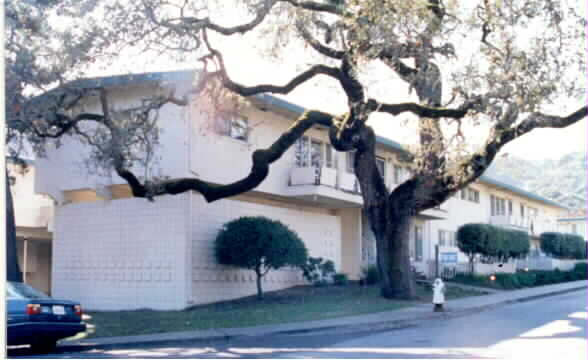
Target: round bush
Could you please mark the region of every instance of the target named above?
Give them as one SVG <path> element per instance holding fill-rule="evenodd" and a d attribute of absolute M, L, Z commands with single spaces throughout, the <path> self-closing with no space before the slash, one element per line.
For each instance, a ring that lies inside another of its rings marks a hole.
<path fill-rule="evenodd" d="M 255 271 L 257 276 L 258 296 L 262 298 L 261 279 L 269 270 L 289 266 L 302 266 L 307 260 L 307 250 L 303 242 L 296 233 L 280 222 L 263 217 L 241 217 L 224 225 L 217 237 L 215 243 L 215 253 L 217 261 L 221 264 L 235 266 Z"/>

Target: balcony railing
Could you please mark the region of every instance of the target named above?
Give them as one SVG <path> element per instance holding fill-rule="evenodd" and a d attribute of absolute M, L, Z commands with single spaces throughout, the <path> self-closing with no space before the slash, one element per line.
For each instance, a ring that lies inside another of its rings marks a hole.
<path fill-rule="evenodd" d="M 290 178 L 290 186 L 307 185 L 323 185 L 348 192 L 356 193 L 360 193 L 359 187 L 353 174 L 347 173 L 338 174 L 338 170 L 334 168 L 322 167 L 295 167 L 291 169 Z"/>

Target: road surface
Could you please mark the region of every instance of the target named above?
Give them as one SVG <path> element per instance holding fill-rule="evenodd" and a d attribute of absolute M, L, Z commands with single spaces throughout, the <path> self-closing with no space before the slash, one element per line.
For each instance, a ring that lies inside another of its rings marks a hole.
<path fill-rule="evenodd" d="M 34 355 L 25 350 L 9 351 L 9 356 L 15 358 L 222 358 L 356 358 L 447 359 L 526 359 L 585 360 L 587 355 L 586 327 L 587 317 L 586 290 L 536 300 L 502 306 L 478 313 L 451 319 L 439 319 L 402 329 L 362 328 L 352 332 L 346 331 L 244 338 L 238 338 L 227 341 L 203 342 L 177 342 L 148 346 L 128 346 L 116 348 L 90 349 L 62 348 L 56 353 L 44 355 Z"/>

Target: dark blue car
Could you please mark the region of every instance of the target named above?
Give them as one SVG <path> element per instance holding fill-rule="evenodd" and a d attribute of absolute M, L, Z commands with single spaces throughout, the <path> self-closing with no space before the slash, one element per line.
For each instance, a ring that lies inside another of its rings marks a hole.
<path fill-rule="evenodd" d="M 54 349 L 58 340 L 75 335 L 86 330 L 86 325 L 82 323 L 82 310 L 80 304 L 66 300 L 56 300 L 24 283 L 8 282 L 6 290 L 7 300 L 7 345 L 17 345 L 30 344 L 34 351 L 50 351 Z"/>

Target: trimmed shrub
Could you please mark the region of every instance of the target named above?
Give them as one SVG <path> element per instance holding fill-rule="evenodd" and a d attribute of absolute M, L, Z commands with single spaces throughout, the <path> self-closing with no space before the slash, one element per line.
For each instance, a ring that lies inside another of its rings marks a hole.
<path fill-rule="evenodd" d="M 299 267 L 302 269 L 304 278 L 313 285 L 318 286 L 323 286 L 328 285 L 329 281 L 335 273 L 335 269 L 334 262 L 330 260 L 326 260 L 320 257 L 316 258 L 312 257 L 308 257 L 306 262 Z"/>
<path fill-rule="evenodd" d="M 586 259 L 587 250 L 586 247 L 586 243 L 582 237 L 577 235 L 554 232 L 545 232 L 540 235 L 540 245 L 543 252 L 553 257 L 563 259 Z"/>
<path fill-rule="evenodd" d="M 588 263 L 577 263 L 573 269 L 574 277 L 576 280 L 580 280 L 587 279 L 588 277 Z"/>
<path fill-rule="evenodd" d="M 333 275 L 333 281 L 334 285 L 343 286 L 344 286 L 348 285 L 349 279 L 348 280 L 348 275 L 344 273 L 337 273 Z"/>
<path fill-rule="evenodd" d="M 215 241 L 215 253 L 217 261 L 221 264 L 235 266 L 255 271 L 257 278 L 258 297 L 263 298 L 263 291 L 261 285 L 261 280 L 270 270 L 288 266 L 300 266 L 307 261 L 307 250 L 303 242 L 296 233 L 280 222 L 263 217 L 241 217 L 224 225 Z"/>
<path fill-rule="evenodd" d="M 457 240 L 459 249 L 468 255 L 471 263 L 475 254 L 479 254 L 486 257 L 500 261 L 505 262 L 509 259 L 523 257 L 530 251 L 530 243 L 529 236 L 526 232 L 501 228 L 486 224 L 465 224 L 458 229 L 457 234 Z"/>
<path fill-rule="evenodd" d="M 369 266 L 363 268 L 362 271 L 362 279 L 365 285 L 373 285 L 378 283 L 379 281 L 379 272 L 377 266 L 378 265 L 367 265 Z"/>

